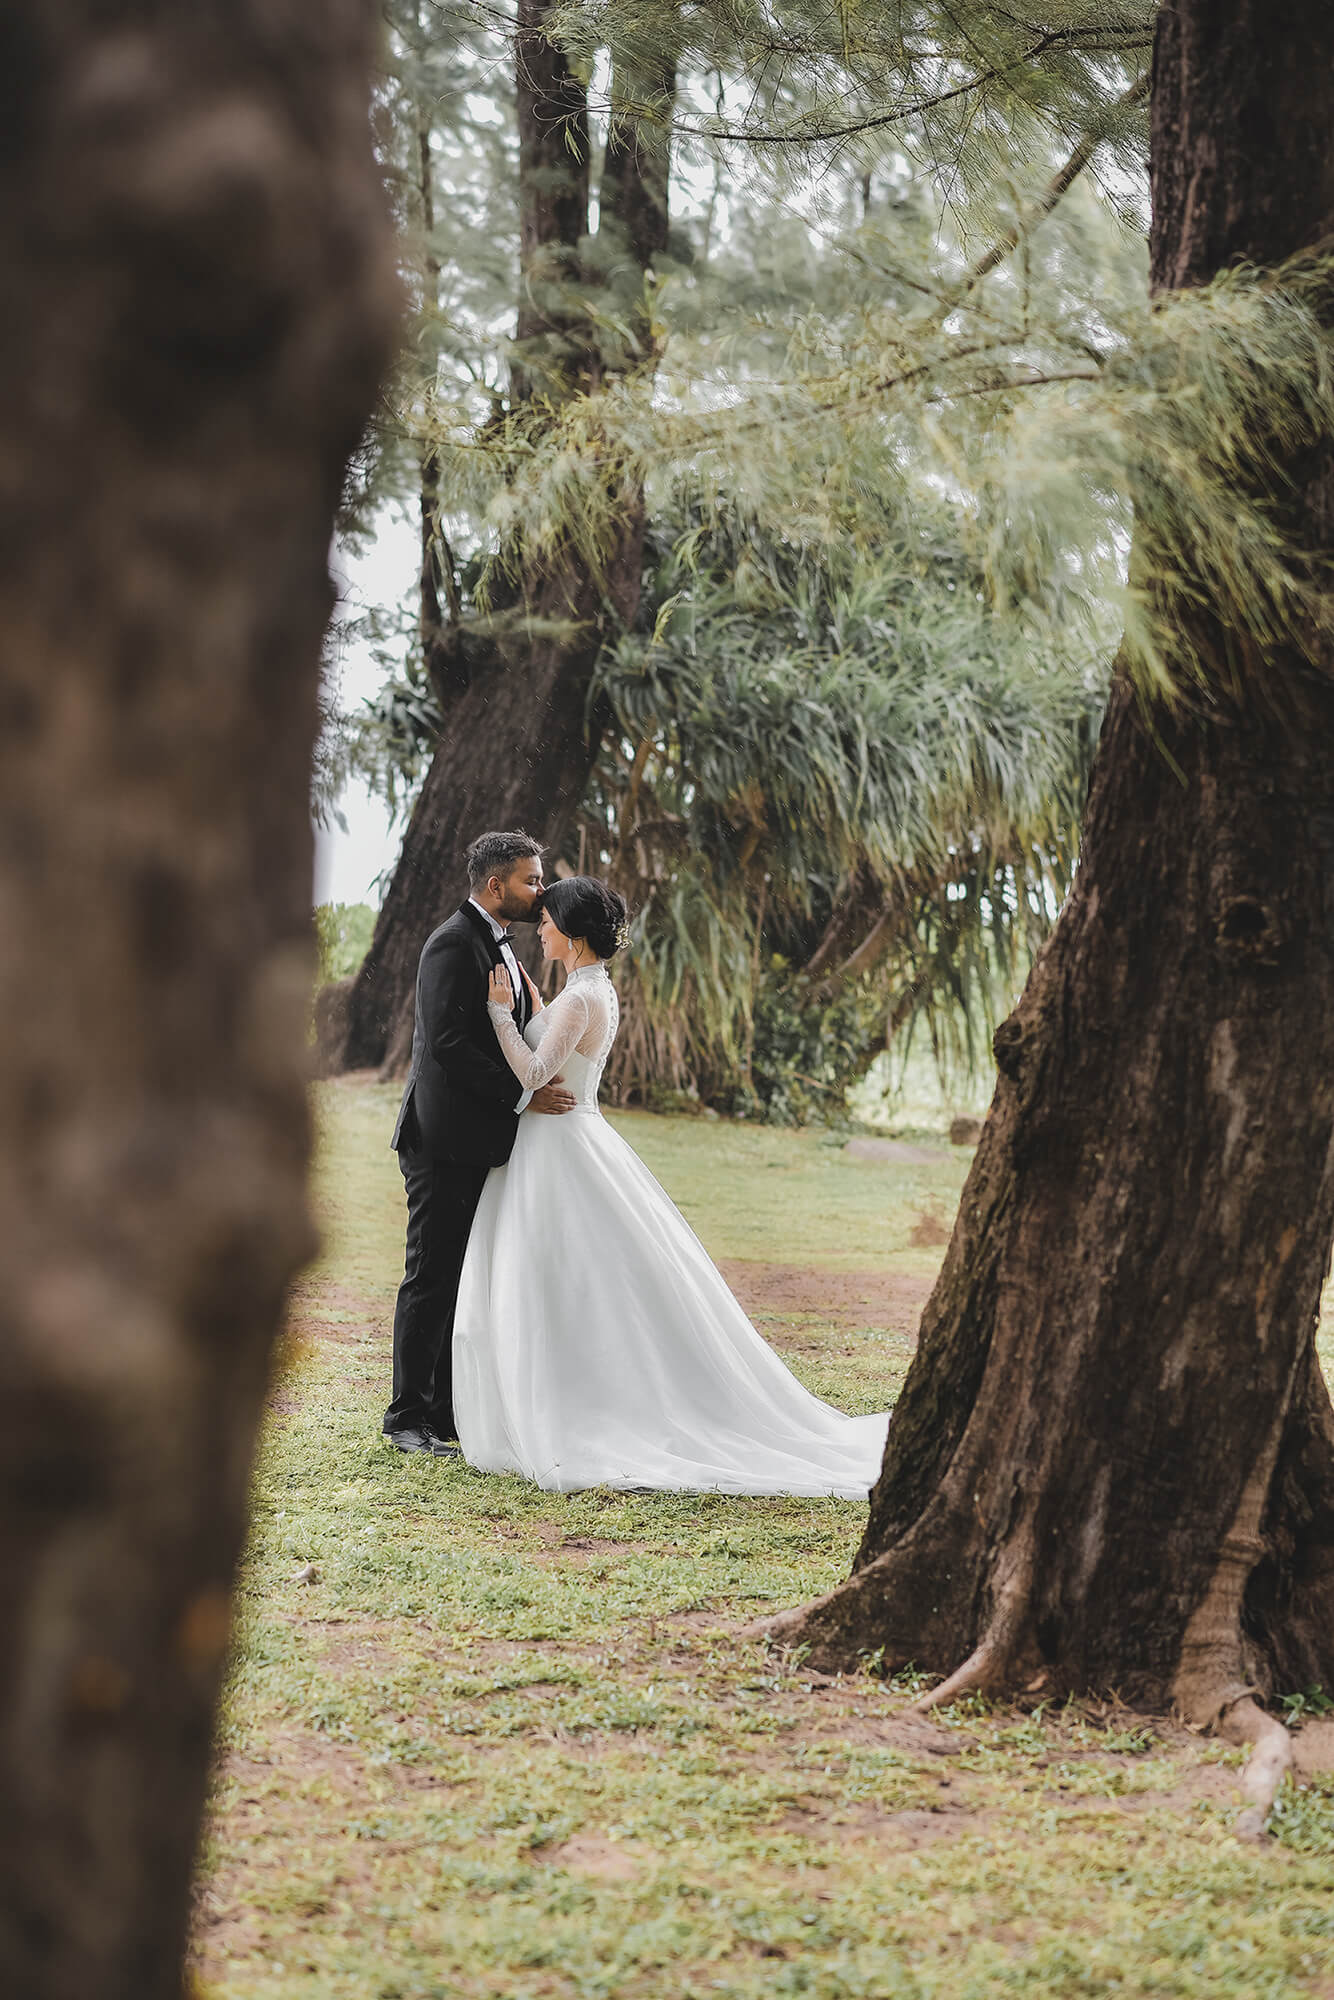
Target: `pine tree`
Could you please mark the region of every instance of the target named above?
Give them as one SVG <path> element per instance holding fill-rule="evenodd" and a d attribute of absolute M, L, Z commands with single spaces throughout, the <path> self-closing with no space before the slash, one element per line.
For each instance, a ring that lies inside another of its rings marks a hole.
<path fill-rule="evenodd" d="M 1257 1745 L 1249 1782 L 1258 1826 L 1289 1753 L 1283 1732 L 1252 1698 L 1334 1678 L 1334 1417 L 1315 1353 L 1315 1325 L 1334 1232 L 1329 828 L 1334 822 L 1334 622 L 1330 615 L 1330 241 L 1334 196 L 1324 79 L 1334 47 L 1334 20 L 1312 3 L 1276 38 L 1252 0 L 1181 0 L 1158 21 L 1152 92 L 1152 273 L 1158 311 L 1114 365 L 1099 355 L 1074 424 L 1062 408 L 1022 424 L 1084 439 L 1100 476 L 1116 464 L 1136 507 L 1125 641 L 1095 767 L 1078 875 L 1054 936 L 995 1043 L 1001 1079 L 890 1436 L 854 1575 L 824 1601 L 770 1622 L 769 1631 L 826 1663 L 913 1661 L 943 1676 L 935 1702 L 973 1688 L 1063 1691 L 1111 1686 Z M 1022 369 L 989 387 L 1012 444 Z M 1015 589 L 1032 554 L 1031 523 L 996 565 Z M 959 356 L 929 356 L 937 385 Z M 1051 381 L 1049 357 L 1025 372 Z"/>
<path fill-rule="evenodd" d="M 402 1064 L 410 1042 L 413 983 L 421 942 L 465 892 L 461 853 L 483 825 L 528 826 L 552 844 L 568 823 L 596 754 L 600 719 L 589 711 L 590 683 L 606 632 L 633 619 L 640 593 L 644 515 L 641 487 L 608 452 L 593 471 L 616 521 L 592 565 L 574 534 L 563 533 L 533 548 L 521 532 L 506 538 L 482 616 L 463 619 L 455 592 L 446 619 L 426 599 L 440 547 L 437 450 L 428 441 L 424 459 L 423 659 L 441 711 L 441 741 L 418 794 L 368 957 L 356 979 L 322 1010 L 321 1042 L 333 1065 Z M 521 0 L 513 51 L 518 137 L 519 297 L 506 404 L 496 412 L 497 448 L 503 459 L 534 449 L 571 400 L 588 401 L 608 380 L 628 372 L 650 377 L 656 356 L 645 282 L 666 240 L 670 111 L 675 72 L 670 38 L 622 55 L 614 67 L 596 233 L 589 236 L 591 150 L 586 83 L 550 30 L 551 0 Z"/>

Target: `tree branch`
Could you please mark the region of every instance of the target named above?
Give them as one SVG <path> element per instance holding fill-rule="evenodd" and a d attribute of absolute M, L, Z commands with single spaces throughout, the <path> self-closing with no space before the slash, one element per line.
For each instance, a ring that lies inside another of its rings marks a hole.
<path fill-rule="evenodd" d="M 1085 133 L 1026 216 L 1012 226 L 971 267 L 949 307 L 951 311 L 1044 220 L 1051 214 L 1089 163 L 1119 113 L 1149 99 L 1150 73 L 1146 70 L 1108 109 L 1095 128 Z"/>
<path fill-rule="evenodd" d="M 1043 35 L 1012 62 L 982 70 L 951 89 L 918 99 L 887 112 L 840 126 L 758 133 L 744 129 L 681 125 L 676 129 L 688 135 L 760 146 L 816 145 L 898 125 L 977 92 L 992 83 L 1001 82 L 1026 68 L 1055 46 L 1077 47 L 1089 53 L 1127 53 L 1152 47 L 1152 29 L 1133 29 L 1056 30 Z"/>

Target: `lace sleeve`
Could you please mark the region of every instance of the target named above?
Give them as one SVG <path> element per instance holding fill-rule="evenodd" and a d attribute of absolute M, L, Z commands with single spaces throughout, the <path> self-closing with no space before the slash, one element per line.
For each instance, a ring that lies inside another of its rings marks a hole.
<path fill-rule="evenodd" d="M 543 1011 L 546 1024 L 540 1047 L 534 1051 L 525 1043 L 508 1009 L 488 1002 L 488 1011 L 505 1059 L 525 1089 L 536 1090 L 558 1073 L 586 1031 L 589 1023 L 588 1001 L 578 987 L 567 989 Z"/>

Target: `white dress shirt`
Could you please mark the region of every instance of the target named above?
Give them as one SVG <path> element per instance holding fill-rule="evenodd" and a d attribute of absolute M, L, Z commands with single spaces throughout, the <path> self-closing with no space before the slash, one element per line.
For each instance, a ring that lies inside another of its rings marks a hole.
<path fill-rule="evenodd" d="M 468 901 L 487 923 L 500 948 L 500 953 L 515 996 L 516 1001 L 522 992 L 521 975 L 507 928 L 501 923 L 473 897 L 469 897 Z M 534 1091 L 530 1089 L 523 1091 L 515 1107 L 516 1113 L 523 1113 L 531 1100 Z"/>

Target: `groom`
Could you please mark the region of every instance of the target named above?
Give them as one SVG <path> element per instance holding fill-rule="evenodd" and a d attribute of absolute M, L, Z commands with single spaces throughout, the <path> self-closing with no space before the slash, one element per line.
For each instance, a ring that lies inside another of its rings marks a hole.
<path fill-rule="evenodd" d="M 405 1274 L 397 1297 L 393 1339 L 393 1396 L 382 1430 L 399 1450 L 448 1455 L 458 1450 L 452 1395 L 452 1333 L 457 1293 L 470 1228 L 488 1171 L 509 1159 L 521 1112 L 564 1113 L 576 1102 L 557 1077 L 535 1092 L 524 1091 L 500 1053 L 486 1008 L 492 968 L 504 967 L 514 995 L 513 1017 L 522 1032 L 532 1014 L 527 990 L 507 935 L 510 922 L 534 918 L 543 887 L 540 845 L 524 832 L 488 832 L 466 850 L 470 897 L 424 944 L 418 965 L 411 1065 L 392 1139 L 406 1186 L 408 1211 Z"/>

